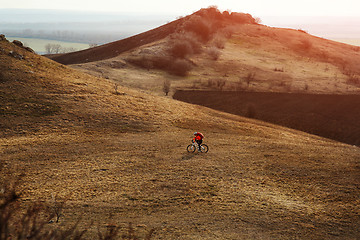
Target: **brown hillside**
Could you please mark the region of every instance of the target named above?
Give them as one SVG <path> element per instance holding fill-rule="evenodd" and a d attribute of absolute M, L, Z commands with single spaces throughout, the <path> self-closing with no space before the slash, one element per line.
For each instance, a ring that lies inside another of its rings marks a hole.
<path fill-rule="evenodd" d="M 221 12 L 213 8 L 201 10 L 191 15 L 145 33 L 126 39 L 95 48 L 60 56 L 54 60 L 64 63 L 88 63 L 71 65 L 77 69 L 81 69 L 96 76 L 102 76 L 119 82 L 123 85 L 149 90 L 161 94 L 163 81 L 170 79 L 172 83 L 172 89 L 182 89 L 186 88 L 207 89 L 239 90 L 269 92 L 294 92 L 340 94 L 358 94 L 360 90 L 360 47 L 353 46 L 324 39 L 308 34 L 301 30 L 274 28 L 255 23 L 250 15 L 242 14 L 240 19 L 236 18 L 237 13 Z M 187 64 L 186 69 L 174 64 L 177 60 Z M 85 61 L 76 59 L 80 53 Z M 95 61 L 95 50 L 96 57 L 103 60 Z M 60 58 L 69 59 L 63 62 Z"/>
<path fill-rule="evenodd" d="M 356 239 L 360 237 L 359 227 L 360 148 L 339 143 L 293 130 L 181 102 L 168 98 L 155 96 L 121 86 L 116 89 L 112 80 L 91 76 L 32 53 L 2 39 L 0 45 L 0 185 L 0 202 L 7 200 L 2 196 L 8 193 L 7 185 L 17 180 L 16 190 L 20 197 L 14 211 L 21 210 L 38 201 L 54 209 L 54 197 L 60 201 L 66 200 L 59 222 L 45 221 L 45 228 L 55 230 L 67 229 L 79 220 L 78 230 L 87 229 L 84 239 L 97 239 L 99 231 L 103 232 L 115 225 L 120 227 L 120 235 L 129 234 L 128 224 L 132 223 L 134 235 L 141 239 L 153 228 L 152 239 Z M 185 149 L 195 130 L 202 131 L 211 150 L 206 154 L 188 154 Z M 24 221 L 18 221 L 16 214 L 10 221 L 10 231 L 16 232 Z M 0 204 L 0 209 L 4 215 L 4 205 Z M 35 219 L 41 223 L 42 215 Z"/>
<path fill-rule="evenodd" d="M 174 32 L 177 26 L 180 22 L 180 20 L 176 20 L 160 27 L 125 39 L 113 42 L 96 47 L 75 52 L 64 54 L 60 54 L 49 56 L 53 60 L 66 65 L 71 64 L 76 64 L 103 60 L 115 57 L 126 51 L 133 49 L 140 46 L 160 40 L 166 37 L 170 34 Z"/>

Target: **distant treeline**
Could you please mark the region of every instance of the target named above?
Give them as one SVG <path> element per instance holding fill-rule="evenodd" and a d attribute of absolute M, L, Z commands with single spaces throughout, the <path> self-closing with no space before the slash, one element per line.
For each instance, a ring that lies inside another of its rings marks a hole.
<path fill-rule="evenodd" d="M 128 36 L 125 34 L 114 34 L 106 33 L 78 32 L 66 30 L 47 31 L 41 30 L 23 29 L 25 30 L 3 30 L 2 33 L 8 36 L 14 36 L 24 38 L 35 38 L 53 40 L 72 42 L 86 43 L 93 44 L 102 44 L 118 40 Z"/>
<path fill-rule="evenodd" d="M 67 12 L 60 14 L 55 14 L 56 18 L 52 18 L 49 14 L 47 22 L 43 19 L 33 19 L 32 15 L 25 15 L 26 19 L 22 14 L 7 14 L 7 18 L 1 15 L 1 13 L 5 12 L 0 10 L 0 31 L 4 35 L 17 37 L 45 39 L 63 41 L 85 43 L 91 43 L 102 44 L 111 42 L 135 35 L 149 30 L 167 23 L 160 16 L 159 19 L 152 17 L 147 18 L 143 16 L 130 16 L 129 18 L 118 16 L 107 16 L 109 19 L 104 19 L 104 16 L 96 14 L 92 16 L 85 15 L 78 13 L 77 19 L 75 16 L 69 17 Z M 12 19 L 16 16 L 18 16 L 18 20 Z M 39 14 L 35 14 L 37 17 Z"/>

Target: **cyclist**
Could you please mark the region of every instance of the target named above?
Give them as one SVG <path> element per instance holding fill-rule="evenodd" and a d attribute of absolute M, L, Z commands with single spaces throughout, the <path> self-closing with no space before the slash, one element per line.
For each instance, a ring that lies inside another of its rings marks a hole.
<path fill-rule="evenodd" d="M 202 144 L 202 139 L 203 141 L 204 135 L 202 133 L 198 132 L 194 132 L 194 137 L 192 141 L 193 143 L 194 141 L 198 144 L 199 150 L 200 151 L 201 151 L 200 148 L 200 144 Z"/>

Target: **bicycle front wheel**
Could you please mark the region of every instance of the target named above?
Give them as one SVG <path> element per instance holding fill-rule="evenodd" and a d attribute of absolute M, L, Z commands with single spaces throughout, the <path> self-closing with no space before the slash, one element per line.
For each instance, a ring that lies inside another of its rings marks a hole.
<path fill-rule="evenodd" d="M 200 149 L 201 152 L 206 153 L 207 153 L 209 149 L 207 145 L 205 144 L 201 144 Z"/>
<path fill-rule="evenodd" d="M 194 153 L 196 149 L 196 147 L 192 144 L 191 144 L 187 146 L 187 152 L 192 153 Z"/>

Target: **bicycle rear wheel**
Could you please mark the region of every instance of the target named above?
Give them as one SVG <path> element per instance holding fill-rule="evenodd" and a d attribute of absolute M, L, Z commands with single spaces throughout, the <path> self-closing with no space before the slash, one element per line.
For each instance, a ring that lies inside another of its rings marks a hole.
<path fill-rule="evenodd" d="M 205 144 L 201 144 L 200 147 L 200 151 L 204 153 L 207 153 L 209 149 L 207 145 Z"/>
<path fill-rule="evenodd" d="M 196 149 L 196 147 L 192 144 L 191 144 L 187 146 L 187 151 L 190 153 L 194 153 Z"/>

